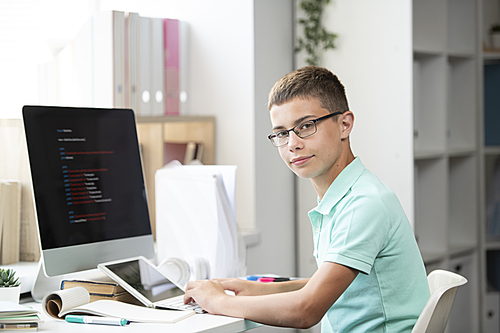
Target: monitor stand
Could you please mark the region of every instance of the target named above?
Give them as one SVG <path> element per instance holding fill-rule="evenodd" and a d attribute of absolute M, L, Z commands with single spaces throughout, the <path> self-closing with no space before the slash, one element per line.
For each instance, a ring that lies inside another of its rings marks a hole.
<path fill-rule="evenodd" d="M 60 289 L 62 280 L 67 279 L 74 279 L 98 281 L 106 280 L 107 276 L 96 268 L 96 269 L 55 276 L 49 277 L 45 274 L 43 266 L 43 254 L 39 261 L 38 267 L 38 271 L 34 281 L 31 293 L 33 298 L 37 302 L 41 302 L 44 296 L 49 293 Z"/>

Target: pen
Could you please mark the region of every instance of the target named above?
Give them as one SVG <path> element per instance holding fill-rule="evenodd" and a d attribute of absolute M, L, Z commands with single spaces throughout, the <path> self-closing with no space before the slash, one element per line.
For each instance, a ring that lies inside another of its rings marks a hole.
<path fill-rule="evenodd" d="M 269 282 L 277 282 L 290 281 L 290 278 L 286 277 L 274 277 L 258 276 L 250 275 L 245 278 L 250 281 Z"/>
<path fill-rule="evenodd" d="M 128 324 L 130 322 L 127 320 L 122 318 L 108 317 L 89 316 L 71 315 L 67 315 L 64 319 L 68 322 L 74 323 L 89 324 L 97 324 L 108 325 L 123 326 Z"/>
<path fill-rule="evenodd" d="M 0 330 L 23 329 L 39 328 L 38 327 L 38 323 L 25 323 L 23 324 L 0 324 Z"/>

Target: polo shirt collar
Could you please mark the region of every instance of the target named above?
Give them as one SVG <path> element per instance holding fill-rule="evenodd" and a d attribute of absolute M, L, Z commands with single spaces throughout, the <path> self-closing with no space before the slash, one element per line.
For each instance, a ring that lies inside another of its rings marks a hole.
<path fill-rule="evenodd" d="M 322 200 L 318 200 L 318 206 L 314 210 L 324 215 L 328 214 L 335 205 L 343 198 L 353 185 L 360 176 L 365 169 L 365 167 L 362 163 L 359 157 L 356 157 L 350 164 L 345 167 L 332 183 L 327 191 L 324 196 Z"/>

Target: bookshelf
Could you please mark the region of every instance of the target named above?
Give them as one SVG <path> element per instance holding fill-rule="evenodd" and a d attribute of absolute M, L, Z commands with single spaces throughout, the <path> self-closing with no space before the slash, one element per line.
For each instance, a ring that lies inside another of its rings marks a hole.
<path fill-rule="evenodd" d="M 138 140 L 141 147 L 143 166 L 149 210 L 153 234 L 156 235 L 155 230 L 155 210 L 156 206 L 155 197 L 155 172 L 164 165 L 164 142 L 175 142 L 182 143 L 192 141 L 202 143 L 204 149 L 202 163 L 208 165 L 215 164 L 215 117 L 209 116 L 165 116 L 163 117 L 137 117 Z"/>
<path fill-rule="evenodd" d="M 481 260 L 482 286 L 481 290 L 482 304 L 483 332 L 500 332 L 500 236 L 496 230 L 497 223 L 489 219 L 489 210 L 494 202 L 492 195 L 500 189 L 499 184 L 495 182 L 495 165 L 500 157 L 500 141 L 498 129 L 500 125 L 500 119 L 498 111 L 500 105 L 498 95 L 498 85 L 500 81 L 500 50 L 488 49 L 488 29 L 492 24 L 500 22 L 499 3 L 491 0 L 482 0 L 479 16 L 483 46 L 480 51 L 479 78 L 481 106 L 479 120 L 480 134 L 479 138 L 480 166 L 479 170 L 480 188 L 480 214 L 481 222 L 480 226 L 481 252 Z"/>
<path fill-rule="evenodd" d="M 413 57 L 414 141 L 415 234 L 428 272 L 438 268 L 454 271 L 466 277 L 469 282 L 459 290 L 448 326 L 449 332 L 479 332 L 480 322 L 480 296 L 481 276 L 479 272 L 481 255 L 478 229 L 480 224 L 479 185 L 479 155 L 477 151 L 479 134 L 478 119 L 480 99 L 478 92 L 479 41 L 477 12 L 481 3 L 476 0 L 426 0 L 413 2 Z"/>
<path fill-rule="evenodd" d="M 482 132 L 481 143 L 481 181 L 482 201 L 481 206 L 482 210 L 481 219 L 482 217 L 483 259 L 484 264 L 482 270 L 484 275 L 483 298 L 483 310 L 486 324 L 484 332 L 498 332 L 500 328 L 500 310 L 498 305 L 500 301 L 500 237 L 496 229 L 497 223 L 489 221 L 489 210 L 494 192 L 498 190 L 498 183 L 495 183 L 495 166 L 500 156 L 500 142 L 496 142 L 498 137 L 498 127 L 500 123 L 497 115 L 499 106 L 496 96 L 498 89 L 496 85 L 500 80 L 500 52 L 483 51 L 482 56 L 481 70 L 482 69 L 481 81 L 483 85 L 483 96 L 484 106 L 481 119 Z"/>

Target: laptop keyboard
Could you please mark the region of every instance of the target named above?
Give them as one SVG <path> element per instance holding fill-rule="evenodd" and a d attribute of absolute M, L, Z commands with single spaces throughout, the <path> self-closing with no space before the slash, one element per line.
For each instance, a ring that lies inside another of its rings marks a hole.
<path fill-rule="evenodd" d="M 196 312 L 197 313 L 207 313 L 206 311 L 201 308 L 198 304 L 194 303 L 192 303 L 184 304 L 183 299 L 184 295 L 179 295 L 181 296 L 174 297 L 155 303 L 156 306 L 173 309 L 184 310 L 192 310 Z"/>

